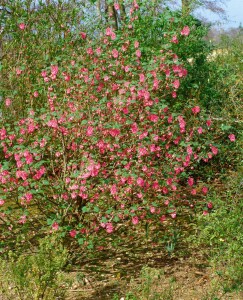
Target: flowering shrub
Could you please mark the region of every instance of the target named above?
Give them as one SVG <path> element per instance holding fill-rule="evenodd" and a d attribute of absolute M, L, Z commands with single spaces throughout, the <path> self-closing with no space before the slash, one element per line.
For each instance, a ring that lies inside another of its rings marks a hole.
<path fill-rule="evenodd" d="M 36 80 L 39 85 L 38 91 L 30 85 L 26 87 L 26 94 L 30 97 L 33 104 L 24 117 L 14 122 L 4 124 L 0 130 L 1 151 L 0 178 L 0 215 L 3 226 L 3 238 L 11 237 L 25 229 L 32 233 L 40 229 L 51 233 L 57 231 L 76 239 L 80 245 L 92 234 L 105 232 L 109 234 L 115 231 L 118 224 L 136 224 L 151 222 L 163 222 L 167 219 L 174 219 L 186 209 L 193 208 L 196 204 L 204 203 L 203 197 L 207 194 L 208 187 L 197 178 L 193 171 L 197 165 L 206 163 L 219 153 L 213 142 L 213 133 L 211 121 L 205 117 L 199 106 L 185 107 L 179 113 L 173 106 L 180 84 L 187 75 L 187 70 L 182 65 L 178 56 L 168 49 L 173 41 L 174 32 L 167 34 L 159 52 L 148 60 L 143 60 L 143 52 L 137 39 L 134 21 L 137 17 L 138 6 L 131 8 L 131 22 L 119 32 L 115 32 L 109 26 L 98 42 L 90 40 L 85 32 L 80 33 L 83 41 L 80 48 L 69 57 L 64 56 L 40 71 Z M 184 26 L 178 29 L 178 35 L 185 39 L 190 33 L 190 27 Z M 11 113 L 13 99 L 6 98 L 4 111 Z M 41 93 L 43 108 L 36 106 Z M 20 30 L 29 30 L 19 23 Z M 206 210 L 213 206 L 208 203 Z M 19 74 L 25 78 L 25 72 Z"/>

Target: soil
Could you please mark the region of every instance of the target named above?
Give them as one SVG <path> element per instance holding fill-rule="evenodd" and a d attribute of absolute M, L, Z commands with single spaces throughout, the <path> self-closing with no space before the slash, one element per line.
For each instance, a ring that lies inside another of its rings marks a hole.
<path fill-rule="evenodd" d="M 170 256 L 161 249 L 151 246 L 147 248 L 147 245 L 139 245 L 142 247 L 134 248 L 130 251 L 126 251 L 110 255 L 106 252 L 102 258 L 88 262 L 83 261 L 80 265 L 80 269 L 73 271 L 71 276 L 75 279 L 74 283 L 68 293 L 67 300 L 114 300 L 114 295 L 118 295 L 116 299 L 126 300 L 126 296 L 129 291 L 140 300 L 198 300 L 243 300 L 243 292 L 227 292 L 221 279 L 208 263 L 206 258 L 199 252 L 192 252 L 181 249 L 180 253 Z"/>

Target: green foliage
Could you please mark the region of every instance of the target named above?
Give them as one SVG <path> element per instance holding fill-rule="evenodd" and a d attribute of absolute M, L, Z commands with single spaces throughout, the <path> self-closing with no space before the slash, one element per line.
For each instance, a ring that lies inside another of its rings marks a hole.
<path fill-rule="evenodd" d="M 164 280 L 164 275 L 163 270 L 152 268 L 146 266 L 142 268 L 141 273 L 139 279 L 138 278 L 139 284 L 136 280 L 131 280 L 130 285 L 129 292 L 126 292 L 125 296 L 121 298 L 121 296 L 115 295 L 112 300 L 118 300 L 122 299 L 127 300 L 174 300 L 173 282 L 170 282 L 169 286 L 168 286 L 162 291 L 160 287 L 161 283 L 160 282 Z"/>
<path fill-rule="evenodd" d="M 0 263 L 0 267 L 1 271 L 0 276 L 0 291 L 2 296 L 6 299 L 31 300 L 38 300 L 63 299 L 68 285 L 68 280 L 66 279 L 62 270 L 67 263 L 68 255 L 67 251 L 55 237 L 51 236 L 40 240 L 39 247 L 32 253 L 27 252 L 17 255 L 13 252 L 9 251 L 7 258 L 1 258 Z"/>
<path fill-rule="evenodd" d="M 243 205 L 242 198 L 243 200 L 242 187 L 242 172 L 239 171 L 238 177 L 232 176 L 230 180 L 230 184 L 226 184 L 226 191 L 221 196 L 212 194 L 209 198 L 214 204 L 214 209 L 209 215 L 200 217 L 197 225 L 197 229 L 199 233 L 199 237 L 197 241 L 200 246 L 207 247 L 207 254 L 214 265 L 218 274 L 223 280 L 225 285 L 229 287 L 242 287 L 243 277 L 243 264 L 242 260 L 243 254 L 243 228 L 242 217 Z"/>

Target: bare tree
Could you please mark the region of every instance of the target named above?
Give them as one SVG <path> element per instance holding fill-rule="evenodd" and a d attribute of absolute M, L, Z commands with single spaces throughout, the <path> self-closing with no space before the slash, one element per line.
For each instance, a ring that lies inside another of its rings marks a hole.
<path fill-rule="evenodd" d="M 181 0 L 182 9 L 182 13 L 185 15 L 187 15 L 191 13 L 197 8 L 201 7 L 209 10 L 216 14 L 223 15 L 225 14 L 225 11 L 223 7 L 222 6 L 229 0 Z"/>

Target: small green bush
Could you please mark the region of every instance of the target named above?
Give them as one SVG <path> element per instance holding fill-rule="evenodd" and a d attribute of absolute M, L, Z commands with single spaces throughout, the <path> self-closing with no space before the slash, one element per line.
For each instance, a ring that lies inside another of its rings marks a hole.
<path fill-rule="evenodd" d="M 1 271 L 0 276 L 0 292 L 3 296 L 3 299 L 32 300 L 40 300 L 63 299 L 65 294 L 66 286 L 67 282 L 64 283 L 64 272 L 61 271 L 67 261 L 68 255 L 67 250 L 57 242 L 56 238 L 52 236 L 53 237 L 48 237 L 41 240 L 37 252 L 31 253 L 23 253 L 17 257 L 13 252 L 9 252 L 7 259 L 1 258 L 0 261 L 0 267 Z"/>
<path fill-rule="evenodd" d="M 232 188 L 232 184 L 221 197 L 218 195 L 211 198 L 214 205 L 214 210 L 206 216 L 200 217 L 197 225 L 199 232 L 199 244 L 207 247 L 207 253 L 216 269 L 218 274 L 228 286 L 242 288 L 243 276 L 243 263 L 242 259 L 243 255 L 243 228 L 242 217 L 243 205 L 241 188 L 242 190 L 242 181 L 235 179 L 234 178 L 236 187 Z"/>

